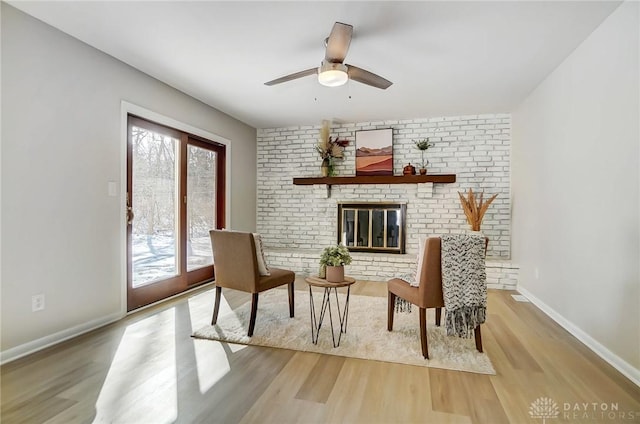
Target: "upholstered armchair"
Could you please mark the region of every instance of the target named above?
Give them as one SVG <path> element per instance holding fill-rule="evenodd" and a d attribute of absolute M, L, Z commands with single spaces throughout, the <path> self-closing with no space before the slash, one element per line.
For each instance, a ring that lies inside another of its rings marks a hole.
<path fill-rule="evenodd" d="M 428 350 L 426 315 L 427 308 L 435 308 L 435 317 L 436 325 L 440 327 L 442 310 L 445 306 L 442 287 L 441 248 L 441 239 L 437 237 L 429 237 L 425 242 L 421 267 L 417 271 L 416 279 L 419 279 L 419 284 L 416 288 L 400 278 L 395 278 L 388 281 L 388 331 L 392 331 L 396 301 L 396 297 L 400 297 L 419 308 L 420 339 L 421 343 L 422 353 L 425 359 L 429 359 Z M 482 353 L 481 327 L 478 325 L 474 330 L 476 349 Z"/>
<path fill-rule="evenodd" d="M 291 271 L 277 268 L 270 268 L 261 272 L 268 275 L 261 275 L 256 254 L 256 241 L 252 233 L 235 231 L 213 230 L 210 233 L 213 252 L 216 289 L 212 325 L 216 324 L 218 316 L 222 287 L 252 293 L 252 301 L 248 337 L 252 336 L 254 331 L 258 304 L 259 293 L 283 285 L 288 284 L 289 311 L 290 317 L 294 317 L 294 287 L 295 273 Z M 262 255 L 262 248 L 258 245 L 258 254 Z"/>

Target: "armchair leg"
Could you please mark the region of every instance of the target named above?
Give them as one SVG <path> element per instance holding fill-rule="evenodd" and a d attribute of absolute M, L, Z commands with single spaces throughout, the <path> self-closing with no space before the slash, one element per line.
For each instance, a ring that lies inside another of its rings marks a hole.
<path fill-rule="evenodd" d="M 293 318 L 294 316 L 294 304 L 295 306 L 294 297 L 294 282 L 292 282 L 288 284 L 288 289 L 289 307 L 290 317 Z"/>
<path fill-rule="evenodd" d="M 419 308 L 420 331 L 420 335 L 422 351 L 423 356 L 425 359 L 429 359 L 428 350 L 427 334 L 426 315 L 426 308 Z"/>
<path fill-rule="evenodd" d="M 387 327 L 388 331 L 392 331 L 393 327 L 394 315 L 396 296 L 395 294 L 389 291 L 388 294 L 388 323 Z"/>
<path fill-rule="evenodd" d="M 250 320 L 248 332 L 248 336 L 252 338 L 254 330 L 258 303 L 258 298 L 259 294 L 257 293 L 253 293 L 252 296 L 252 303 L 250 316 Z"/>
<path fill-rule="evenodd" d="M 478 325 L 474 330 L 475 337 L 475 341 L 476 347 L 479 352 L 483 352 L 482 343 L 481 332 L 480 325 Z"/>
<path fill-rule="evenodd" d="M 212 319 L 212 324 L 210 325 L 214 325 L 216 324 L 219 311 L 220 302 L 221 294 L 221 287 L 217 286 L 216 287 L 215 294 L 214 309 Z"/>
<path fill-rule="evenodd" d="M 442 309 L 441 307 L 437 307 L 435 311 L 435 320 L 436 326 L 440 326 L 441 324 L 441 317 Z"/>

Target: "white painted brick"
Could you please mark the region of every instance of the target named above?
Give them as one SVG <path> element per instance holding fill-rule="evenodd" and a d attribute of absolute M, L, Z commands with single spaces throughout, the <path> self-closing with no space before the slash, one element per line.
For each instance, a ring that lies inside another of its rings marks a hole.
<path fill-rule="evenodd" d="M 272 257 L 283 267 L 294 261 L 297 271 L 317 272 L 318 249 L 335 243 L 336 205 L 338 201 L 401 201 L 407 203 L 407 255 L 357 254 L 353 267 L 362 278 L 383 280 L 398 273 L 415 260 L 418 236 L 465 231 L 469 228 L 460 206 L 457 191 L 466 192 L 470 187 L 477 191 L 485 191 L 485 195 L 500 193 L 488 211 L 482 228 L 490 239 L 488 257 L 504 261 L 510 257 L 510 162 L 511 118 L 509 114 L 489 114 L 458 117 L 441 117 L 354 123 L 333 126 L 331 133 L 352 141 L 345 150 L 345 159 L 335 164 L 339 176 L 355 175 L 355 131 L 391 127 L 394 134 L 394 174 L 401 175 L 403 166 L 410 162 L 415 165 L 421 161 L 420 153 L 413 144 L 414 139 L 430 137 L 435 144 L 424 157 L 429 160 L 429 173 L 456 173 L 458 178 L 455 184 L 359 185 L 333 185 L 329 198 L 325 185 L 293 186 L 292 178 L 320 176 L 320 161 L 314 147 L 321 125 L 283 128 L 257 130 L 257 230 L 261 232 L 268 251 L 268 261 Z M 488 261 L 487 272 L 490 286 L 514 288 L 517 283 L 517 270 L 508 266 L 493 268 Z M 307 253 L 311 247 L 316 249 L 313 254 Z"/>

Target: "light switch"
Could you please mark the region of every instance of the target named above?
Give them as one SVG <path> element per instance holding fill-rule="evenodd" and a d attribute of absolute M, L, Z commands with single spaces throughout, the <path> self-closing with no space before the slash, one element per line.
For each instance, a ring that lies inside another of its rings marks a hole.
<path fill-rule="evenodd" d="M 116 182 L 112 181 L 109 181 L 108 184 L 108 195 L 112 197 L 118 196 L 117 195 L 117 187 Z"/>

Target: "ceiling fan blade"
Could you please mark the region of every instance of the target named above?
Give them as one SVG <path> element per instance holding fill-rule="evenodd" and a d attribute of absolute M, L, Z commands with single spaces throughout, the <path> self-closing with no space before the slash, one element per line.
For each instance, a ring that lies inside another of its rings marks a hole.
<path fill-rule="evenodd" d="M 317 74 L 317 66 L 316 68 L 312 68 L 302 71 L 281 77 L 264 83 L 265 85 L 270 86 L 290 81 L 296 79 L 315 74 Z"/>
<path fill-rule="evenodd" d="M 348 70 L 348 74 L 349 78 L 355 81 L 372 86 L 378 88 L 382 89 L 386 89 L 394 83 L 380 76 L 373 73 L 352 65 L 347 64 Z"/>
<path fill-rule="evenodd" d="M 353 31 L 353 26 L 344 23 L 336 22 L 333 27 L 327 41 L 325 56 L 326 61 L 334 63 L 342 63 L 344 60 L 348 51 Z"/>

